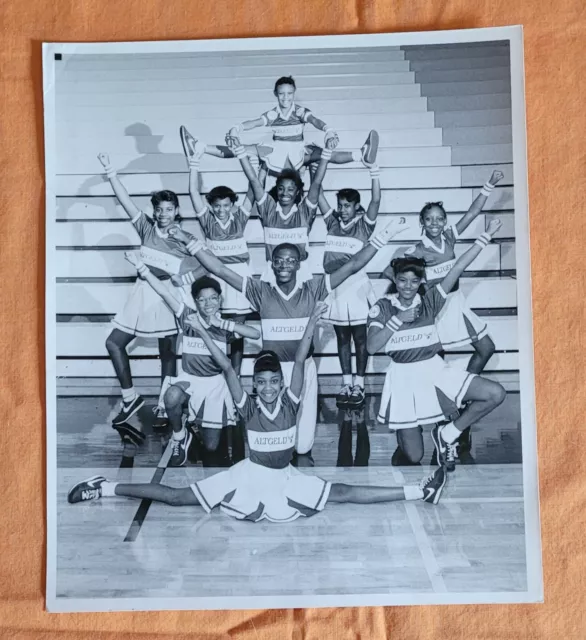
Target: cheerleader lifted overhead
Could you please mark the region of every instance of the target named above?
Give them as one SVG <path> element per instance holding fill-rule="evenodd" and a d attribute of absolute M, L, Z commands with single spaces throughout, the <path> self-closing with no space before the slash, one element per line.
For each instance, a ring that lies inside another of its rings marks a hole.
<path fill-rule="evenodd" d="M 266 164 L 271 175 L 278 175 L 285 169 L 294 169 L 298 171 L 303 167 L 320 160 L 322 148 L 314 144 L 306 144 L 304 137 L 304 128 L 307 123 L 324 132 L 324 149 L 330 140 L 335 140 L 335 147 L 339 142 L 337 132 L 316 116 L 307 108 L 295 103 L 296 84 L 292 76 L 279 78 L 275 83 L 274 94 L 277 99 L 277 105 L 257 118 L 240 123 L 232 127 L 226 137 L 226 145 L 207 145 L 200 140 L 196 141 L 205 148 L 205 153 L 222 158 L 235 158 L 231 138 L 240 139 L 243 132 L 266 126 L 272 130 L 272 141 L 267 144 L 246 145 L 245 150 L 250 157 L 257 157 Z M 352 151 L 337 151 L 333 152 L 330 162 L 334 164 L 343 164 L 362 161 L 371 164 L 376 156 L 379 141 L 378 132 L 371 131 L 361 149 Z"/>
<path fill-rule="evenodd" d="M 455 444 L 462 431 L 489 413 L 504 401 L 506 394 L 501 384 L 449 365 L 439 356 L 442 346 L 436 325 L 437 319 L 447 303 L 450 293 L 464 271 L 490 242 L 501 226 L 500 220 L 491 220 L 486 232 L 480 235 L 471 248 L 456 260 L 447 274 L 438 282 L 425 291 L 422 286 L 426 273 L 426 262 L 421 258 L 410 256 L 395 259 L 391 262 L 392 276 L 391 292 L 377 302 L 369 311 L 367 345 L 370 355 L 383 350 L 392 358 L 384 383 L 377 419 L 396 431 L 399 447 L 410 463 L 419 463 L 423 456 L 422 425 L 446 421 L 466 402 L 466 407 L 455 421 L 435 426 L 432 431 L 438 462 L 446 465 L 448 470 L 454 470 Z"/>

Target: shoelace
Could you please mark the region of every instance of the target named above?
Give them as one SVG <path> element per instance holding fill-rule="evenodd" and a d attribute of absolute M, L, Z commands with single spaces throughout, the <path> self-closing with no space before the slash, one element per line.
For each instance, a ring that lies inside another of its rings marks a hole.
<path fill-rule="evenodd" d="M 352 392 L 352 388 L 351 385 L 344 385 L 340 392 L 340 395 L 347 395 L 351 393 Z"/>
<path fill-rule="evenodd" d="M 446 447 L 447 447 L 446 454 L 446 460 L 452 463 L 455 459 L 457 454 L 457 449 L 458 445 L 455 443 L 453 444 L 447 444 Z"/>
<path fill-rule="evenodd" d="M 422 480 L 419 485 L 419 488 L 423 490 L 424 487 L 434 478 L 435 474 L 435 473 L 436 472 L 432 473 L 427 477 Z"/>
<path fill-rule="evenodd" d="M 175 456 L 179 454 L 179 452 L 182 441 L 174 438 L 172 438 L 172 455 Z"/>
<path fill-rule="evenodd" d="M 352 395 L 361 397 L 363 394 L 363 389 L 360 387 L 356 385 L 352 388 L 351 395 Z"/>

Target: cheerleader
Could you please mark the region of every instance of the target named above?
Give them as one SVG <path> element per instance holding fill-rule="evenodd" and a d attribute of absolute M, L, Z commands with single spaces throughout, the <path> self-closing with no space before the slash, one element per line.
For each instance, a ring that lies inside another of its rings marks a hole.
<path fill-rule="evenodd" d="M 191 325 L 191 318 L 196 315 L 200 323 L 206 327 L 215 344 L 225 353 L 236 336 L 260 339 L 260 332 L 256 329 L 233 321 L 223 320 L 219 315 L 222 300 L 220 282 L 206 275 L 199 278 L 191 285 L 191 292 L 196 308 L 192 309 L 177 299 L 133 252 L 127 252 L 125 256 L 151 288 L 169 307 L 176 317 L 182 333 L 182 371 L 180 376 L 166 378 L 161 394 L 172 429 L 172 454 L 169 466 L 184 466 L 193 435 L 183 424 L 183 412 L 188 409 L 189 421 L 199 423 L 204 446 L 208 452 L 215 452 L 219 447 L 222 427 L 235 426 L 235 410 L 224 378 L 214 359 Z"/>
<path fill-rule="evenodd" d="M 330 305 L 326 318 L 334 326 L 343 378 L 342 387 L 337 396 L 337 406 L 343 408 L 358 408 L 365 402 L 364 379 L 368 360 L 366 323 L 369 308 L 376 300 L 373 288 L 365 267 L 347 280 L 330 294 L 328 301 Z M 337 209 L 332 210 L 320 188 L 319 204 L 327 230 L 323 262 L 324 272 L 330 274 L 335 271 L 366 245 L 374 230 L 381 200 L 380 171 L 377 165 L 368 165 L 372 182 L 370 202 L 366 212 L 360 202 L 360 194 L 356 189 L 346 188 L 337 192 Z M 356 375 L 353 382 L 352 375 L 351 350 L 353 339 L 356 352 Z"/>
<path fill-rule="evenodd" d="M 469 250 L 455 261 L 451 268 L 438 283 L 423 291 L 422 285 L 426 275 L 426 262 L 420 258 L 409 256 L 392 260 L 392 292 L 379 301 L 369 311 L 367 344 L 369 353 L 373 355 L 383 349 L 387 352 L 392 361 L 386 376 L 377 419 L 396 431 L 399 447 L 411 463 L 419 463 L 423 455 L 422 425 L 437 423 L 449 419 L 464 403 L 468 403 L 457 419 L 432 430 L 439 464 L 450 463 L 448 470 L 453 470 L 454 443 L 463 431 L 503 402 L 506 394 L 501 385 L 472 373 L 448 365 L 438 354 L 443 350 L 436 323 L 449 298 L 449 294 L 464 271 L 488 244 L 501 226 L 500 220 L 493 220 Z"/>
<path fill-rule="evenodd" d="M 264 113 L 260 117 L 243 122 L 231 128 L 226 137 L 226 145 L 206 145 L 198 140 L 208 154 L 223 158 L 234 158 L 233 139 L 239 139 L 243 132 L 260 127 L 267 127 L 271 129 L 273 138 L 269 145 L 246 145 L 246 153 L 252 157 L 257 157 L 267 165 L 271 175 L 277 176 L 285 169 L 300 171 L 302 167 L 320 160 L 322 148 L 314 144 L 306 144 L 304 138 L 304 126 L 309 123 L 319 130 L 324 131 L 324 148 L 328 148 L 328 141 L 335 141 L 334 148 L 339 143 L 338 134 L 323 121 L 313 115 L 310 110 L 295 103 L 296 84 L 293 77 L 280 77 L 276 82 L 273 93 L 277 99 L 276 107 Z M 372 164 L 377 152 L 379 139 L 376 131 L 371 131 L 361 149 L 353 151 L 337 151 L 333 153 L 330 161 L 335 164 L 343 164 L 362 161 Z"/>
<path fill-rule="evenodd" d="M 257 175 L 244 148 L 234 136 L 230 141 L 234 153 L 239 160 L 252 190 L 264 234 L 266 261 L 266 267 L 260 279 L 275 284 L 275 278 L 272 263 L 273 250 L 280 245 L 289 243 L 297 247 L 300 257 L 299 269 L 297 276 L 299 283 L 310 280 L 313 274 L 308 262 L 309 241 L 308 237 L 316 215 L 320 188 L 326 173 L 328 163 L 336 143 L 334 138 L 328 140 L 326 149 L 322 155 L 307 195 L 303 195 L 303 183 L 297 171 L 286 168 L 277 178 L 275 186 L 267 193 Z"/>
<path fill-rule="evenodd" d="M 317 323 L 325 308 L 324 303 L 318 303 L 312 312 L 297 351 L 290 384 L 286 388 L 279 358 L 271 351 L 262 352 L 255 360 L 253 382 L 257 395 L 255 400 L 243 390 L 238 376 L 227 357 L 219 348 L 197 316 L 193 316 L 191 323 L 222 370 L 236 406 L 246 423 L 250 457 L 225 470 L 181 489 L 154 483 L 132 484 L 109 482 L 104 476 L 95 476 L 75 485 L 68 494 L 68 502 L 75 503 L 117 496 L 153 500 L 176 506 L 201 506 L 208 514 L 218 505 L 223 513 L 238 520 L 257 522 L 264 520 L 277 523 L 291 522 L 299 517 L 311 517 L 333 503 L 355 503 L 364 504 L 412 500 L 420 500 L 433 504 L 438 504 L 446 481 L 445 469 L 441 467 L 418 485 L 390 487 L 350 485 L 326 481 L 316 476 L 304 474 L 291 465 L 295 441 L 295 424 L 304 378 L 305 363 Z"/>
<path fill-rule="evenodd" d="M 423 235 L 422 239 L 405 254 L 424 259 L 426 264 L 426 287 L 434 286 L 452 266 L 455 261 L 454 247 L 460 236 L 481 212 L 495 186 L 505 175 L 496 169 L 485 184 L 466 214 L 454 225 L 447 227 L 447 215 L 442 202 L 427 203 L 420 212 L 420 222 Z M 469 308 L 457 282 L 454 290 L 449 294 L 447 302 L 437 319 L 438 333 L 444 349 L 452 350 L 471 344 L 475 352 L 470 359 L 467 368 L 470 373 L 480 374 L 483 370 L 495 351 L 494 343 L 488 334 L 487 324 Z M 460 447 L 469 451 L 471 447 L 470 431 L 466 429 L 459 442 Z"/>
<path fill-rule="evenodd" d="M 233 190 L 225 186 L 216 186 L 203 198 L 199 190 L 199 168 L 203 151 L 185 128 L 181 126 L 180 133 L 184 149 L 189 163 L 189 192 L 196 215 L 209 249 L 228 267 L 243 277 L 251 277 L 250 258 L 247 243 L 244 237 L 244 232 L 250 216 L 252 195 L 247 196 L 242 206 L 236 205 L 238 197 Z M 244 295 L 221 280 L 222 294 L 222 315 L 231 317 L 237 323 L 244 322 L 246 315 L 252 311 L 250 304 Z M 235 369 L 240 372 L 244 346 L 242 339 L 238 339 L 231 344 L 232 363 Z M 181 278 L 185 284 L 195 281 L 195 274 L 186 274 Z M 264 177 L 258 176 L 261 182 Z"/>
<path fill-rule="evenodd" d="M 122 392 L 121 410 L 112 422 L 113 426 L 122 425 L 144 405 L 144 400 L 133 387 L 127 346 L 137 337 L 158 338 L 162 380 L 176 375 L 176 344 L 177 326 L 172 311 L 144 280 L 138 278 L 125 305 L 112 321 L 113 329 L 106 341 L 106 348 L 112 361 Z M 180 222 L 178 197 L 174 192 L 166 190 L 152 193 L 153 218 L 149 217 L 135 205 L 116 173 L 107 154 L 101 153 L 98 158 L 103 166 L 115 194 L 131 221 L 141 240 L 140 259 L 152 269 L 153 273 L 172 296 L 178 300 L 188 299 L 185 292 L 171 283 L 171 276 L 194 270 L 201 276 L 205 273 L 198 261 L 193 259 L 182 244 L 168 234 L 169 230 Z M 166 426 L 166 418 L 157 406 L 155 427 Z"/>
<path fill-rule="evenodd" d="M 442 202 L 427 203 L 420 212 L 420 224 L 422 228 L 423 238 L 414 246 L 406 251 L 407 255 L 425 260 L 425 287 L 430 288 L 439 282 L 455 263 L 455 244 L 462 234 L 481 212 L 496 185 L 505 175 L 498 170 L 493 173 L 465 215 L 454 225 L 447 227 L 447 215 Z M 480 374 L 495 351 L 494 343 L 489 336 L 486 323 L 470 310 L 460 289 L 457 281 L 454 288 L 449 294 L 447 301 L 437 319 L 438 333 L 444 349 L 449 350 L 471 344 L 475 351 L 468 364 L 467 371 L 476 374 Z M 385 276 L 393 275 L 385 270 Z"/>

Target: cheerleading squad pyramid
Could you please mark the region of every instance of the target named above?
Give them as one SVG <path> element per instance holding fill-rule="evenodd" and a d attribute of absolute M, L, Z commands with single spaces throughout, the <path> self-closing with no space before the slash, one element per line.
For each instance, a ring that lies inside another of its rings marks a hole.
<path fill-rule="evenodd" d="M 230 129 L 223 146 L 206 144 L 181 127 L 180 135 L 189 168 L 189 191 L 205 243 L 181 228 L 177 194 L 166 190 L 152 194 L 153 217 L 149 217 L 134 204 L 105 153 L 98 156 L 113 190 L 141 238 L 140 253 L 126 252 L 126 258 L 136 269 L 138 277 L 124 308 L 116 315 L 106 345 L 122 390 L 122 406 L 112 425 L 120 430 L 145 403 L 133 386 L 127 347 L 135 337 L 158 337 L 162 367 L 162 386 L 156 413 L 156 427 L 172 427 L 170 466 L 184 466 L 194 436 L 211 458 L 219 450 L 223 429 L 244 422 L 250 457 L 187 488 L 109 482 L 99 475 L 74 485 L 68 496 L 70 503 L 116 496 L 155 499 L 173 505 L 201 505 L 207 512 L 216 506 L 235 518 L 283 522 L 319 512 L 329 501 L 366 503 L 418 499 L 437 504 L 447 479 L 446 471 L 454 471 L 458 446 L 469 446 L 469 427 L 505 400 L 503 386 L 479 375 L 495 350 L 485 322 L 470 310 L 458 286 L 460 276 L 492 239 L 502 223 L 493 219 L 467 252 L 455 259 L 455 242 L 478 215 L 503 174 L 495 170 L 466 214 L 450 228 L 442 202 L 427 203 L 420 212 L 422 238 L 402 256 L 392 260 L 384 273 L 390 282 L 389 293 L 377 301 L 365 268 L 379 250 L 408 227 L 400 216 L 379 231 L 374 230 L 381 200 L 377 131 L 370 131 L 361 150 L 337 151 L 338 135 L 308 109 L 295 104 L 295 82 L 288 76 L 275 82 L 276 108 Z M 422 425 L 431 425 L 438 468 L 418 486 L 382 487 L 336 484 L 299 472 L 290 462 L 303 457 L 310 461 L 316 428 L 318 384 L 312 341 L 318 321 L 334 325 L 344 379 L 336 404 L 357 409 L 364 403 L 364 378 L 369 354 L 385 351 L 390 360 L 376 418 L 397 432 L 398 450 L 406 463 L 418 463 L 423 455 Z M 217 186 L 204 197 L 199 192 L 199 169 L 206 155 L 238 159 L 250 185 L 242 205 L 230 187 Z M 359 162 L 371 173 L 371 201 L 364 210 L 357 190 L 348 187 L 337 192 L 337 208 L 331 208 L 321 187 L 329 164 Z M 266 267 L 260 278 L 253 278 L 244 232 L 253 207 L 265 233 Z M 308 265 L 309 232 L 319 210 L 327 228 L 322 275 L 313 275 Z M 262 339 L 262 350 L 254 360 L 252 397 L 241 388 L 240 377 L 244 338 Z M 448 365 L 441 356 L 442 350 L 470 344 L 476 350 L 465 371 Z M 241 133 L 259 127 L 269 127 L 274 135 L 271 144 L 242 146 Z M 324 132 L 324 148 L 303 141 L 306 123 Z M 175 343 L 178 332 L 182 341 L 181 373 L 177 376 Z M 259 313 L 261 331 L 245 323 L 250 311 Z M 300 173 L 309 168 L 311 184 L 305 196 Z M 351 374 L 351 342 L 356 352 L 356 375 Z M 267 176 L 277 178 L 274 188 L 265 190 Z"/>

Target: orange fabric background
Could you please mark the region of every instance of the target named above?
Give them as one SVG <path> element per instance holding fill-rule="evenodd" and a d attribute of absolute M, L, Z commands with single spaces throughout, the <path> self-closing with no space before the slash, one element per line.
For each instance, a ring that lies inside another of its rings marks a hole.
<path fill-rule="evenodd" d="M 586 624 L 582 610 L 584 583 L 584 487 L 585 455 L 583 354 L 586 349 L 583 300 L 584 226 L 585 128 L 586 10 L 581 0 L 560 0 L 548 4 L 537 0 L 455 0 L 365 1 L 189 0 L 34 0 L 29 3 L 5 0 L 0 5 L 1 50 L 0 205 L 3 240 L 0 254 L 3 294 L 0 310 L 1 402 L 3 421 L 0 431 L 3 476 L 0 485 L 0 636 L 4 638 L 63 638 L 104 640 L 124 637 L 205 638 L 385 638 L 418 639 L 585 638 Z M 502 26 L 522 23 L 525 28 L 527 109 L 535 345 L 545 591 L 545 605 L 505 606 L 367 608 L 260 612 L 166 612 L 94 614 L 49 614 L 44 611 L 45 532 L 44 465 L 44 239 L 41 41 L 107 41 L 365 33 Z"/>

